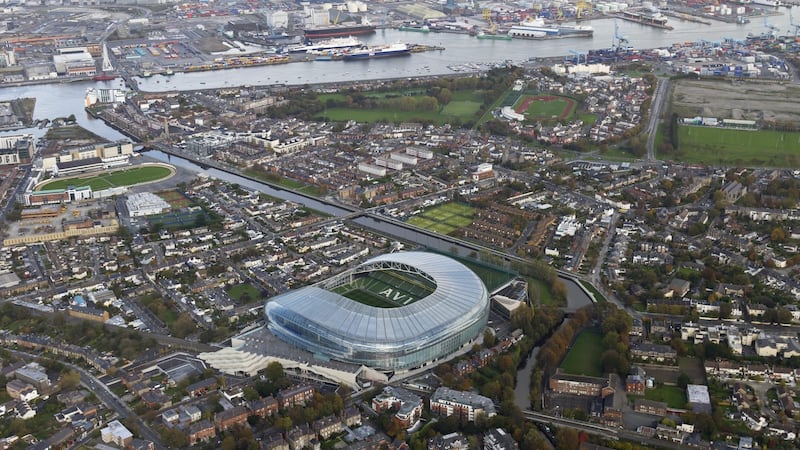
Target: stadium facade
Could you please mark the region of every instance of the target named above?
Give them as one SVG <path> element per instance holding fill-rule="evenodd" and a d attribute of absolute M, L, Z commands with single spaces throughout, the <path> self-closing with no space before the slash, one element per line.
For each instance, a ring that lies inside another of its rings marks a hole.
<path fill-rule="evenodd" d="M 352 269 L 322 282 L 274 297 L 264 306 L 269 331 L 282 340 L 312 353 L 318 358 L 326 358 L 385 371 L 402 371 L 416 368 L 453 353 L 480 335 L 487 323 L 490 303 L 486 288 L 477 275 L 461 263 L 442 255 L 422 252 L 402 252 L 382 255 L 369 260 Z M 424 279 L 432 285 L 432 290 L 421 298 L 404 302 L 399 290 L 384 289 L 380 294 L 391 300 L 400 300 L 392 307 L 373 306 L 346 297 L 333 290 L 369 273 L 388 270 Z"/>

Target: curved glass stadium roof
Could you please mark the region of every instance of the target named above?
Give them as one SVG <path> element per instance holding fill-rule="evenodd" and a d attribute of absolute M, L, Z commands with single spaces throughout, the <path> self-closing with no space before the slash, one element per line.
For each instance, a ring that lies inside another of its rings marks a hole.
<path fill-rule="evenodd" d="M 270 330 L 280 338 L 322 356 L 382 369 L 398 369 L 415 367 L 453 352 L 476 337 L 485 327 L 489 309 L 488 293 L 482 281 L 466 266 L 446 256 L 422 252 L 407 252 L 382 255 L 365 262 L 357 267 L 323 282 L 274 297 L 264 306 Z M 433 292 L 415 302 L 392 308 L 380 308 L 361 303 L 331 291 L 334 287 L 350 282 L 360 273 L 388 270 L 412 273 L 432 281 L 436 285 Z"/>

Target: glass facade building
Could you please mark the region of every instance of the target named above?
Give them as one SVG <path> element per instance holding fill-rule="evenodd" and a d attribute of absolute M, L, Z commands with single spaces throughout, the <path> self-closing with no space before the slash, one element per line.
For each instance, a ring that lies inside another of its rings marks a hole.
<path fill-rule="evenodd" d="M 489 310 L 488 292 L 479 277 L 464 265 L 446 256 L 422 252 L 405 252 L 378 256 L 350 270 L 322 282 L 274 297 L 266 303 L 265 312 L 270 331 L 283 340 L 322 357 L 357 364 L 380 370 L 403 370 L 415 368 L 452 353 L 478 336 L 486 326 Z M 361 273 L 390 269 L 423 277 L 436 284 L 433 292 L 415 302 L 392 308 L 380 308 L 360 303 L 331 291 L 336 287 L 350 282 Z"/>

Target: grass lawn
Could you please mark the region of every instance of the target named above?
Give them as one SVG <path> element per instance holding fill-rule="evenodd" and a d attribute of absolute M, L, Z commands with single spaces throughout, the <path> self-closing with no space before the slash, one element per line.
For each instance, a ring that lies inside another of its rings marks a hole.
<path fill-rule="evenodd" d="M 543 305 L 553 305 L 553 299 L 549 287 L 544 281 L 530 277 L 526 277 L 529 287 L 536 286 L 539 294 L 539 299 L 538 304 Z"/>
<path fill-rule="evenodd" d="M 601 303 L 605 303 L 607 300 L 601 292 L 595 288 L 593 284 L 587 282 L 581 281 L 581 283 L 587 290 L 593 294 L 596 302 Z"/>
<path fill-rule="evenodd" d="M 453 232 L 457 230 L 457 228 L 452 226 L 445 223 L 436 223 L 429 227 L 430 230 L 441 234 L 448 235 Z"/>
<path fill-rule="evenodd" d="M 191 206 L 194 202 L 190 199 L 180 192 L 176 190 L 170 190 L 166 191 L 162 191 L 155 193 L 160 197 L 170 204 L 172 208 L 178 209 Z"/>
<path fill-rule="evenodd" d="M 685 391 L 677 386 L 662 386 L 664 385 L 651 389 L 647 389 L 645 392 L 645 399 L 655 401 L 666 402 L 669 407 L 674 408 L 685 408 L 687 401 Z"/>
<path fill-rule="evenodd" d="M 607 159 L 621 161 L 632 161 L 636 159 L 636 157 L 630 153 L 624 150 L 617 148 L 613 147 L 609 147 L 607 151 L 601 154 L 602 159 Z"/>
<path fill-rule="evenodd" d="M 479 111 L 483 103 L 476 101 L 452 101 L 443 107 L 440 114 L 447 116 L 460 117 L 471 117 Z"/>
<path fill-rule="evenodd" d="M 408 223 L 442 234 L 449 234 L 472 223 L 474 210 L 471 206 L 452 202 L 440 205 L 438 205 L 408 219 Z"/>
<path fill-rule="evenodd" d="M 530 118 L 547 118 L 556 117 L 562 114 L 567 107 L 567 102 L 564 100 L 555 100 L 553 101 L 535 101 L 530 105 L 526 111 Z"/>
<path fill-rule="evenodd" d="M 162 179 L 168 176 L 171 172 L 169 168 L 158 166 L 141 166 L 132 168 L 115 171 L 70 178 L 56 179 L 39 187 L 38 190 L 66 189 L 69 186 L 89 186 L 95 191 L 106 189 L 119 186 L 126 186 L 154 181 Z"/>
<path fill-rule="evenodd" d="M 454 92 L 449 103 L 442 106 L 436 111 L 402 111 L 395 109 L 386 109 L 378 108 L 369 110 L 356 107 L 335 107 L 327 108 L 316 116 L 320 118 L 324 118 L 334 121 L 344 121 L 353 120 L 364 123 L 374 123 L 379 121 L 406 122 L 426 120 L 440 125 L 448 123 L 454 118 L 466 120 L 473 118 L 480 110 L 483 103 L 483 91 L 459 91 Z M 400 95 L 423 96 L 426 91 L 414 90 L 406 92 L 364 92 L 366 97 L 383 98 Z M 325 104 L 330 99 L 341 101 L 346 98 L 346 94 L 320 94 L 319 99 Z"/>
<path fill-rule="evenodd" d="M 604 350 L 601 334 L 595 330 L 585 330 L 578 336 L 561 364 L 561 368 L 567 373 L 577 375 L 581 375 L 597 377 L 601 377 L 603 373 L 601 361 L 601 357 Z"/>
<path fill-rule="evenodd" d="M 316 117 L 323 118 L 333 121 L 343 121 L 352 120 L 362 123 L 372 123 L 380 121 L 402 122 L 426 120 L 433 121 L 438 124 L 445 123 L 447 119 L 441 116 L 438 111 L 405 111 L 380 109 L 368 110 L 353 108 L 327 108 Z"/>
<path fill-rule="evenodd" d="M 679 126 L 679 146 L 678 159 L 684 162 L 716 165 L 800 167 L 800 133 L 769 130 L 759 130 L 755 131 L 693 126 Z"/>
<path fill-rule="evenodd" d="M 244 173 L 249 176 L 262 180 L 309 195 L 319 197 L 325 195 L 326 193 L 324 189 L 313 185 L 306 184 L 300 181 L 279 176 L 271 173 L 267 173 L 257 169 L 247 169 Z"/>
<path fill-rule="evenodd" d="M 476 123 L 475 128 L 479 127 L 482 124 L 493 119 L 494 119 L 493 111 L 503 106 L 509 106 L 517 101 L 510 101 L 510 99 L 516 99 L 520 97 L 520 93 L 509 89 L 505 94 L 499 96 L 490 106 Z"/>
<path fill-rule="evenodd" d="M 421 227 L 421 228 L 430 229 L 438 223 L 433 220 L 428 219 L 421 215 L 412 216 L 408 221 L 410 224 Z"/>
<path fill-rule="evenodd" d="M 597 116 L 595 114 L 589 113 L 580 113 L 582 114 L 578 114 L 578 117 L 584 124 L 585 125 L 589 126 L 594 125 L 597 120 Z"/>
<path fill-rule="evenodd" d="M 262 299 L 261 292 L 256 287 L 249 283 L 241 283 L 243 284 L 238 284 L 227 289 L 226 291 L 230 297 L 241 303 L 241 302 L 248 303 Z"/>
<path fill-rule="evenodd" d="M 374 294 L 368 291 L 360 289 L 354 289 L 340 294 L 346 297 L 366 305 L 381 308 L 394 308 L 398 305 L 389 302 Z"/>
<path fill-rule="evenodd" d="M 470 260 L 457 258 L 457 260 L 466 266 L 471 270 L 482 280 L 488 291 L 492 291 L 498 288 L 512 279 L 516 274 L 510 272 L 492 268 L 477 262 Z"/>

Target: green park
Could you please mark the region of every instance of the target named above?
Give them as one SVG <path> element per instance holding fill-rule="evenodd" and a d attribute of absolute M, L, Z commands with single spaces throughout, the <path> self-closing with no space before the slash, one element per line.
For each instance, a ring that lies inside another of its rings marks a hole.
<path fill-rule="evenodd" d="M 73 177 L 62 178 L 58 178 L 51 181 L 47 181 L 39 185 L 36 190 L 48 190 L 65 189 L 70 186 L 89 186 L 93 191 L 97 191 L 116 187 L 129 186 L 144 183 L 153 182 L 167 178 L 174 173 L 174 169 L 169 166 L 163 165 L 147 165 L 133 167 L 120 170 L 109 171 Z"/>
<path fill-rule="evenodd" d="M 446 99 L 441 96 L 439 98 L 428 95 L 424 90 L 416 90 L 385 92 L 368 92 L 358 95 L 337 93 L 320 95 L 319 99 L 326 107 L 316 117 L 334 121 L 353 121 L 366 123 L 387 122 L 397 123 L 404 122 L 428 122 L 440 125 L 450 123 L 455 119 L 465 122 L 475 118 L 482 110 L 484 92 L 479 90 L 454 92 Z"/>
<path fill-rule="evenodd" d="M 800 132 L 795 132 L 772 130 L 749 130 L 684 125 L 679 127 L 678 135 L 679 139 L 678 159 L 686 163 L 739 166 L 796 167 L 800 167 Z"/>
<path fill-rule="evenodd" d="M 421 213 L 410 218 L 407 223 L 442 234 L 450 234 L 459 229 L 471 224 L 473 219 L 474 208 L 460 203 L 451 202 L 430 208 Z"/>
<path fill-rule="evenodd" d="M 602 341 L 602 337 L 598 330 L 589 329 L 584 331 L 579 334 L 561 364 L 561 369 L 570 374 L 598 377 L 603 376 L 603 370 L 601 357 L 605 349 Z"/>
<path fill-rule="evenodd" d="M 682 409 L 686 407 L 687 400 L 685 390 L 677 386 L 672 386 L 662 385 L 654 388 L 648 389 L 645 392 L 645 399 L 653 401 L 663 402 L 667 404 L 668 407 L 673 408 Z"/>

